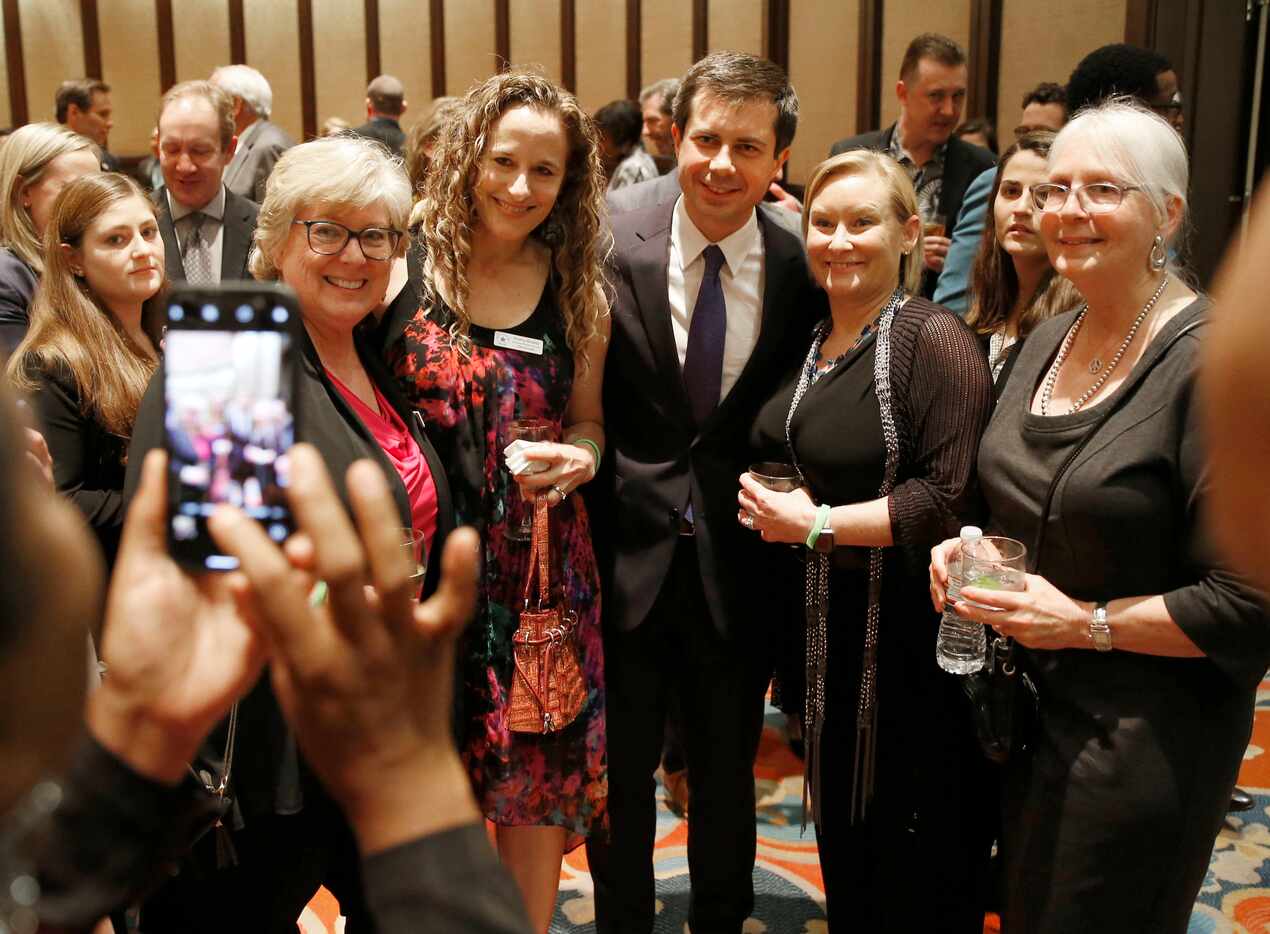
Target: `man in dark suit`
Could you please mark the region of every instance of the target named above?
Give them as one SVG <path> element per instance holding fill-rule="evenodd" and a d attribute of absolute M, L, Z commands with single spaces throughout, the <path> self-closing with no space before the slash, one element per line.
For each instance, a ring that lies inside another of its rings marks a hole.
<path fill-rule="evenodd" d="M 948 233 L 956 220 L 966 189 L 978 175 L 995 163 L 995 157 L 987 150 L 951 136 L 961 119 L 968 83 L 965 53 L 953 40 L 930 32 L 914 38 L 906 50 L 896 87 L 900 108 L 899 120 L 888 128 L 840 140 L 831 147 L 830 156 L 854 149 L 872 149 L 890 153 L 908 172 L 914 183 L 927 232 L 924 238 L 925 270 L 922 292 L 927 297 L 933 295 L 950 243 Z"/>
<path fill-rule="evenodd" d="M 234 155 L 224 174 L 224 182 L 230 192 L 259 203 L 263 202 L 266 183 L 273 166 L 284 151 L 296 143 L 281 127 L 271 122 L 272 90 L 266 78 L 257 70 L 246 65 L 231 65 L 217 68 L 209 80 L 224 90 L 233 98 L 235 130 L 238 141 Z"/>
<path fill-rule="evenodd" d="M 113 108 L 110 95 L 111 87 L 96 77 L 63 81 L 55 93 L 55 111 L 57 122 L 93 141 L 100 149 L 102 171 L 120 171 L 119 159 L 108 151 L 108 134 L 113 125 Z"/>
<path fill-rule="evenodd" d="M 588 842 L 599 932 L 651 932 L 654 918 L 654 773 L 660 758 L 666 707 L 672 697 L 681 703 L 691 789 L 688 856 L 692 888 L 690 922 L 694 931 L 738 932 L 752 909 L 755 841 L 753 764 L 761 728 L 764 694 L 771 670 L 763 592 L 765 545 L 737 523 L 738 478 L 752 459 L 748 433 L 759 408 L 806 349 L 815 300 L 800 236 L 756 208 L 787 158 L 798 120 L 798 98 L 780 67 L 751 55 L 718 51 L 691 66 L 676 102 L 673 128 L 681 196 L 613 217 L 613 324 L 604 382 L 610 499 L 595 525 L 613 552 L 606 569 L 605 624 L 610 840 Z"/>
<path fill-rule="evenodd" d="M 367 89 L 366 105 L 368 121 L 349 132 L 380 142 L 395 155 L 402 156 L 406 136 L 398 121 L 407 108 L 402 81 L 391 75 L 383 74 L 372 80 Z"/>
<path fill-rule="evenodd" d="M 165 246 L 168 279 L 204 285 L 249 278 L 247 261 L 258 210 L 254 202 L 228 191 L 222 179 L 236 149 L 233 99 L 211 81 L 190 81 L 174 86 L 162 98 L 158 120 L 160 164 L 165 186 L 155 193 L 160 230 Z"/>

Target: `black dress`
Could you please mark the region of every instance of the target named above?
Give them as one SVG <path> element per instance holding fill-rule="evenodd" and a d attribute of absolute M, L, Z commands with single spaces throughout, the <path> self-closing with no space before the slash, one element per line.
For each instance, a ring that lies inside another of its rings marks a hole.
<path fill-rule="evenodd" d="M 972 334 L 946 310 L 914 298 L 897 313 L 891 339 L 892 387 L 902 454 L 890 505 L 895 546 L 885 549 L 878 652 L 878 712 L 875 792 L 864 821 L 851 824 L 850 805 L 856 738 L 856 711 L 868 600 L 868 548 L 837 548 L 830 587 L 824 735 L 821 746 L 821 809 L 817 835 L 831 930 L 981 932 L 991 827 L 982 817 L 993 807 L 991 776 L 977 746 L 958 679 L 939 670 L 934 657 L 938 618 L 929 600 L 924 554 L 964 517 L 956 514 L 969 499 L 976 442 L 991 409 L 991 387 L 985 361 Z M 839 505 L 877 500 L 886 458 L 880 407 L 874 384 L 875 341 L 872 336 L 807 389 L 789 428 L 795 454 L 816 501 Z M 752 439 L 770 460 L 788 461 L 784 426 L 799 375 L 795 370 L 760 411 Z M 775 561 L 789 560 L 790 550 L 771 544 Z M 800 586 L 790 596 L 801 608 Z"/>
<path fill-rule="evenodd" d="M 1254 692 L 1270 661 L 1270 624 L 1257 594 L 1217 566 L 1201 528 L 1204 450 L 1192 401 L 1193 374 L 1203 328 L 1182 332 L 1200 318 L 1207 302 L 1200 300 L 1165 324 L 1125 382 L 1110 398 L 1076 413 L 1045 417 L 1030 414 L 1031 399 L 1073 320 L 1074 312 L 1044 323 L 1029 337 L 982 443 L 978 471 L 994 529 L 1034 547 L 1044 498 L 1060 463 L 1110 405 L 1112 413 L 1059 481 L 1035 570 L 1075 600 L 1100 600 L 1161 594 L 1173 620 L 1208 657 L 1186 659 L 1087 649 L 1024 652 L 1039 687 L 1043 714 L 1033 753 L 1012 762 L 1007 781 L 1003 850 L 1007 875 L 1005 929 L 1009 934 L 1127 932 L 1184 933 L 1251 733 Z"/>

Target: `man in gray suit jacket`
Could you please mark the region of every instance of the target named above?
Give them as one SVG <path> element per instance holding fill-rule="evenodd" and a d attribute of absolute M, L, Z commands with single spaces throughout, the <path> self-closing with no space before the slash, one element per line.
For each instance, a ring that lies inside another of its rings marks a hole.
<path fill-rule="evenodd" d="M 225 169 L 235 153 L 233 102 L 227 93 L 208 81 L 192 81 L 176 85 L 164 95 L 158 119 L 160 163 L 165 185 L 155 194 L 160 233 L 164 241 L 168 279 L 206 285 L 248 278 L 247 261 L 258 210 L 255 203 L 228 190 L 224 183 Z"/>
<path fill-rule="evenodd" d="M 230 65 L 216 69 L 210 80 L 231 95 L 233 100 L 235 131 L 238 139 L 237 148 L 224 176 L 224 183 L 230 192 L 258 203 L 263 202 L 266 182 L 273 167 L 282 153 L 296 143 L 288 134 L 270 120 L 272 97 L 271 87 L 260 72 L 245 65 Z"/>

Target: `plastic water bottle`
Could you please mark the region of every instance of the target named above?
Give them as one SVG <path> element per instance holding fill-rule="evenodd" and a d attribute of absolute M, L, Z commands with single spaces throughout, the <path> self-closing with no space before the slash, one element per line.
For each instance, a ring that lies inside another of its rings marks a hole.
<path fill-rule="evenodd" d="M 956 674 L 971 674 L 984 668 L 986 654 L 986 640 L 985 627 L 981 624 L 963 619 L 953 610 L 953 603 L 959 600 L 962 583 L 963 554 L 967 544 L 977 541 L 983 534 L 980 528 L 973 526 L 964 526 L 960 532 L 961 546 L 949 562 L 947 594 L 944 613 L 939 627 L 936 649 L 937 664 L 944 670 Z"/>

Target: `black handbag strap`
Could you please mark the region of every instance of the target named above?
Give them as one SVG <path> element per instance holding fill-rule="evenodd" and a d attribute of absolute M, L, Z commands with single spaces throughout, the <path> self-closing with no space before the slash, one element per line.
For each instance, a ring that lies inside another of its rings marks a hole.
<path fill-rule="evenodd" d="M 1069 452 L 1054 474 L 1043 503 L 1034 543 L 1027 562 L 1030 573 L 1035 573 L 1045 535 L 1053 499 L 1064 475 L 1097 432 L 1119 408 L 1128 395 L 1122 388 L 1104 404 L 1098 418 Z M 1183 336 L 1207 322 L 1207 318 L 1198 318 L 1181 328 L 1146 361 L 1147 365 L 1136 375 L 1139 379 Z M 1029 396 L 1029 410 L 1032 403 Z"/>

